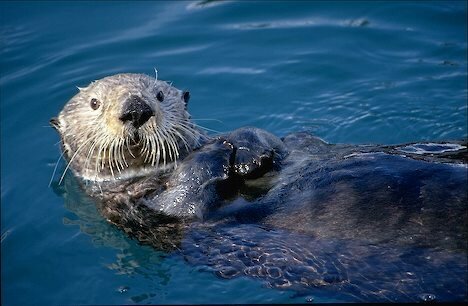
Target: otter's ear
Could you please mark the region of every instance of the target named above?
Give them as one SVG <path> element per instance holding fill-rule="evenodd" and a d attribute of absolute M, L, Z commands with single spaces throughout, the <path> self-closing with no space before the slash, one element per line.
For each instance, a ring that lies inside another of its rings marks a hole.
<path fill-rule="evenodd" d="M 59 131 L 60 127 L 59 121 L 57 117 L 52 117 L 54 118 L 51 118 L 49 122 L 52 127 L 58 131 Z"/>
<path fill-rule="evenodd" d="M 183 94 L 183 99 L 185 103 L 186 108 L 189 101 L 190 97 L 190 92 L 188 91 L 184 91 Z"/>

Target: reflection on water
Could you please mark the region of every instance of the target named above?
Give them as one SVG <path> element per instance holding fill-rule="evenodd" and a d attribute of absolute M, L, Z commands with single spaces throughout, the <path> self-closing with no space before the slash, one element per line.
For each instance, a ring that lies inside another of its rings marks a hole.
<path fill-rule="evenodd" d="M 71 214 L 68 213 L 63 219 L 63 224 L 68 225 L 79 226 L 80 232 L 90 236 L 93 244 L 97 247 L 104 247 L 116 249 L 115 257 L 112 262 L 104 264 L 108 269 L 113 271 L 117 275 L 125 275 L 130 277 L 139 276 L 151 282 L 153 288 L 152 292 L 143 292 L 138 288 L 132 288 L 126 285 L 120 286 L 115 290 L 121 294 L 128 294 L 131 301 L 138 303 L 145 301 L 151 298 L 157 300 L 159 292 L 168 285 L 172 272 L 170 267 L 164 261 L 170 254 L 159 252 L 150 247 L 143 246 L 130 239 L 122 232 L 118 230 L 107 222 L 98 212 L 95 204 L 80 188 L 76 179 L 69 173 L 63 181 L 62 185 L 58 185 L 56 181 L 52 186 L 56 193 L 61 195 L 64 199 L 64 206 Z M 136 292 L 141 293 L 133 296 Z"/>

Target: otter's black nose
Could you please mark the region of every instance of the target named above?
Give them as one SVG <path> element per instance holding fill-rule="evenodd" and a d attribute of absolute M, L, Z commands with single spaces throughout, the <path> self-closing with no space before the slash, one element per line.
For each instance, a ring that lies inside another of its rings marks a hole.
<path fill-rule="evenodd" d="M 131 121 L 134 127 L 138 128 L 148 121 L 150 117 L 154 115 L 153 110 L 138 96 L 132 94 L 125 102 L 123 108 L 122 114 L 119 118 L 122 122 Z"/>

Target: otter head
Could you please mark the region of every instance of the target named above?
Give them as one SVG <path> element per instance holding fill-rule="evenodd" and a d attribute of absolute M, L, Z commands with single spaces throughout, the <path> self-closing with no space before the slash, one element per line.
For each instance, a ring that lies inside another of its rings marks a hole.
<path fill-rule="evenodd" d="M 202 136 L 192 123 L 186 108 L 190 94 L 177 89 L 165 82 L 140 74 L 119 74 L 95 81 L 85 88 L 79 88 L 79 92 L 67 103 L 57 117 L 51 119 L 50 123 L 61 135 L 63 152 L 68 162 L 66 170 L 70 167 L 76 175 L 85 179 L 97 181 L 125 178 L 142 175 L 156 171 L 163 171 L 174 165 L 176 161 L 198 146 Z"/>

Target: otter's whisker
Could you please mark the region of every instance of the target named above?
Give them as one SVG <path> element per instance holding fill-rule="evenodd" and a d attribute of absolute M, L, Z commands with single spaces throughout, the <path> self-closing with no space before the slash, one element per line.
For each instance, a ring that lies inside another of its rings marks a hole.
<path fill-rule="evenodd" d="M 115 138 L 111 140 L 109 144 L 109 157 L 108 162 L 112 177 L 115 179 L 114 172 L 114 167 L 117 168 L 115 156 L 115 144 L 116 140 Z"/>
<path fill-rule="evenodd" d="M 182 124 L 176 128 L 179 129 L 189 136 L 192 141 L 194 141 L 196 146 L 199 146 L 200 144 L 200 140 L 205 138 L 205 136 L 196 130 L 195 131 L 192 127 L 188 127 Z"/>
<path fill-rule="evenodd" d="M 174 159 L 175 167 L 177 167 L 177 161 L 180 155 L 177 144 L 176 145 L 176 141 L 173 135 L 172 137 L 171 137 L 174 144 L 174 147 L 176 158 Z"/>
<path fill-rule="evenodd" d="M 190 120 L 195 121 L 214 121 L 219 123 L 224 124 L 224 122 L 218 119 L 214 119 L 202 118 L 197 118 L 195 119 L 193 118 Z"/>
<path fill-rule="evenodd" d="M 114 158 L 114 162 L 116 166 L 117 171 L 120 173 L 121 173 L 121 169 L 124 169 L 122 168 L 121 167 L 121 160 L 119 154 L 119 149 L 120 139 L 122 138 L 118 137 L 120 138 L 116 138 L 114 142 L 113 154 Z"/>
<path fill-rule="evenodd" d="M 100 173 L 101 169 L 103 169 L 103 164 L 105 163 L 106 145 L 107 138 L 106 135 L 103 135 L 102 139 L 100 139 L 100 145 L 98 151 L 98 158 L 96 164 L 96 172 L 99 173 Z M 102 167 L 102 168 L 98 166 L 101 165 Z"/>
<path fill-rule="evenodd" d="M 125 141 L 127 149 L 130 155 L 134 158 L 136 158 L 135 156 L 132 152 L 129 146 L 129 137 L 126 137 L 126 141 Z"/>
<path fill-rule="evenodd" d="M 188 143 L 186 141 L 184 136 L 178 131 L 177 130 L 172 124 L 168 124 L 166 128 L 167 132 L 167 134 L 172 136 L 173 147 L 177 150 L 174 151 L 177 151 L 177 157 L 178 159 L 179 155 L 177 148 L 178 147 L 176 139 L 179 138 L 183 141 L 189 151 L 188 147 Z"/>
<path fill-rule="evenodd" d="M 178 150 L 178 146 L 177 146 L 174 134 L 173 134 L 169 131 L 168 130 L 169 139 L 171 143 L 172 147 L 174 151 L 174 159 L 177 160 L 177 159 L 180 155 Z"/>
<path fill-rule="evenodd" d="M 114 172 L 113 169 L 114 160 L 113 162 L 114 156 L 114 139 L 109 142 L 108 152 L 108 162 L 110 171 L 113 178 L 114 180 L 115 178 Z"/>
<path fill-rule="evenodd" d="M 154 152 L 152 165 L 154 165 L 154 158 L 156 161 L 156 167 L 158 167 L 160 163 L 161 155 L 161 144 L 159 140 L 159 134 L 156 130 L 156 134 L 153 138 L 153 139 L 155 146 L 155 150 Z"/>
<path fill-rule="evenodd" d="M 149 137 L 149 139 L 151 146 L 151 165 L 154 166 L 155 164 L 156 158 L 159 165 L 159 144 L 156 138 L 157 136 L 156 137 L 156 132 L 155 130 L 155 134 L 151 135 L 151 137 Z"/>
<path fill-rule="evenodd" d="M 176 145 L 171 134 L 167 131 L 165 131 L 166 137 L 166 141 L 168 148 L 170 161 L 171 160 L 175 162 L 177 158 L 178 153 L 177 148 L 176 150 Z M 176 156 L 176 151 L 177 151 L 177 155 Z"/>
<path fill-rule="evenodd" d="M 122 138 L 119 145 L 120 147 L 120 154 L 122 158 L 123 166 L 123 168 L 127 167 L 127 168 L 129 167 L 129 163 L 128 165 L 124 151 L 125 145 L 125 138 Z"/>
<path fill-rule="evenodd" d="M 189 124 L 194 125 L 192 126 L 196 127 L 209 131 L 219 134 L 223 132 L 221 132 L 216 130 L 210 129 L 200 125 L 193 122 L 189 122 Z M 182 122 L 178 122 L 178 124 L 183 124 Z M 191 127 L 189 128 L 193 130 L 193 127 Z"/>
<path fill-rule="evenodd" d="M 149 146 L 147 155 L 148 157 L 146 162 L 149 162 L 147 163 L 152 164 L 152 162 L 150 161 L 154 160 L 154 159 L 156 155 L 156 150 L 157 150 L 155 141 L 152 136 L 148 136 L 147 139 Z"/>
<path fill-rule="evenodd" d="M 190 151 L 189 145 L 184 135 L 177 130 L 178 129 L 171 128 L 170 130 L 173 134 L 177 134 L 178 138 L 183 142 L 185 147 L 188 152 Z"/>
<path fill-rule="evenodd" d="M 63 180 L 64 177 L 71 164 L 77 155 L 84 146 L 94 138 L 90 138 L 86 140 L 85 140 L 81 146 L 79 147 L 78 148 L 71 158 L 66 167 L 59 181 L 58 185 L 60 185 Z"/>
<path fill-rule="evenodd" d="M 193 137 L 195 137 L 199 135 L 200 133 L 196 130 L 193 128 L 192 123 L 188 123 L 186 124 L 183 122 L 178 122 L 176 126 L 175 127 L 185 130 L 187 133 L 193 135 Z"/>
<path fill-rule="evenodd" d="M 104 150 L 104 156 L 105 158 L 103 159 L 102 168 L 101 170 L 104 170 L 106 166 L 106 162 L 109 167 L 112 175 L 113 173 L 113 171 L 111 161 L 112 163 L 111 154 L 111 146 L 113 139 L 109 138 L 111 137 L 106 137 L 106 140 Z"/>
<path fill-rule="evenodd" d="M 158 71 L 155 67 L 154 69 L 155 75 L 155 80 L 153 86 L 154 88 L 158 80 Z"/>
<path fill-rule="evenodd" d="M 101 154 L 102 142 L 98 149 L 96 158 L 95 159 L 95 180 L 97 177 L 98 172 L 99 174 L 99 166 L 101 155 Z M 94 149 L 93 150 L 94 152 Z"/>
<path fill-rule="evenodd" d="M 125 166 L 128 168 L 129 166 L 126 160 L 126 157 L 124 152 L 125 144 L 127 140 L 126 139 L 128 138 L 123 138 L 121 142 L 120 149 L 121 149 L 121 153 L 120 153 L 123 157 L 123 161 Z"/>
<path fill-rule="evenodd" d="M 89 148 L 88 153 L 86 156 L 85 162 L 84 165 L 84 171 L 88 171 L 88 168 L 90 160 L 91 154 L 93 153 L 97 142 L 95 140 L 101 136 L 93 136 L 83 135 L 82 137 L 86 139 L 87 138 L 92 138 L 94 139 L 90 147 Z M 98 118 L 97 118 L 93 120 L 92 123 L 93 124 L 97 122 Z M 82 133 L 85 134 L 85 132 Z"/>
<path fill-rule="evenodd" d="M 175 129 L 173 133 L 177 134 L 179 139 L 181 140 L 187 152 L 190 152 L 190 147 L 187 140 L 185 139 L 187 138 L 178 131 L 176 130 Z"/>
<path fill-rule="evenodd" d="M 169 159 L 172 160 L 174 159 L 172 155 L 172 150 L 170 142 L 170 136 L 166 133 L 165 128 L 160 130 L 162 131 L 161 132 L 164 137 L 164 141 L 167 147 L 167 151 Z"/>
<path fill-rule="evenodd" d="M 108 153 L 109 138 L 107 137 L 106 136 L 105 141 L 103 148 L 103 158 L 101 164 L 101 170 L 105 170 L 104 169 L 106 163 L 106 159 L 108 159 L 107 155 Z"/>
<path fill-rule="evenodd" d="M 165 140 L 168 150 L 169 160 L 175 162 L 176 160 L 175 156 L 174 145 L 172 141 L 171 135 L 169 133 L 165 133 Z"/>
<path fill-rule="evenodd" d="M 63 157 L 65 152 L 63 151 L 60 155 L 55 164 L 51 179 L 50 180 L 48 186 L 49 188 L 51 185 L 53 180 L 57 169 L 60 161 L 62 157 Z"/>
<path fill-rule="evenodd" d="M 154 166 L 154 164 L 156 156 L 157 146 L 155 138 L 154 140 L 154 135 L 151 135 L 148 139 L 150 146 L 150 147 L 151 165 Z"/>
<path fill-rule="evenodd" d="M 165 168 L 166 164 L 166 149 L 163 141 L 162 140 L 161 133 L 160 135 L 159 130 L 160 129 L 156 130 L 157 137 L 156 138 L 158 145 L 158 162 L 159 164 L 160 150 L 162 150 L 163 164 Z"/>
<path fill-rule="evenodd" d="M 119 137 L 115 139 L 114 143 L 113 154 L 114 158 L 114 162 L 116 166 L 117 171 L 120 173 L 121 173 L 121 169 L 124 169 L 122 168 L 121 167 L 121 160 L 119 154 L 119 149 L 120 137 Z"/>
<path fill-rule="evenodd" d="M 193 125 L 199 128 L 212 132 L 219 134 L 223 133 L 222 132 L 212 129 L 204 127 L 200 125 L 193 123 Z"/>
<path fill-rule="evenodd" d="M 144 134 L 143 132 L 144 137 L 143 142 L 143 146 L 140 152 L 141 155 L 145 156 L 144 163 L 146 163 L 149 158 L 150 154 L 150 145 L 149 140 L 147 134 L 149 134 L 145 132 Z"/>
<path fill-rule="evenodd" d="M 123 138 L 119 138 L 118 140 L 117 147 L 117 151 L 116 155 L 118 156 L 118 159 L 120 167 L 119 172 L 121 172 L 125 167 L 125 158 L 122 154 L 122 148 Z"/>
<path fill-rule="evenodd" d="M 89 164 L 91 157 L 91 155 L 94 151 L 97 143 L 95 140 L 90 147 L 89 152 L 88 152 L 84 168 L 86 172 L 86 169 L 88 169 Z"/>

